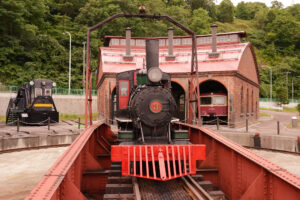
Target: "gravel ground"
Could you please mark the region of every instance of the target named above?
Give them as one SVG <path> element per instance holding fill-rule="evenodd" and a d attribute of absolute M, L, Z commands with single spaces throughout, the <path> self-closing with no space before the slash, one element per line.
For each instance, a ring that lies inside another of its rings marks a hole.
<path fill-rule="evenodd" d="M 254 153 L 278 165 L 283 168 L 292 173 L 300 178 L 300 155 L 288 153 L 274 152 L 275 151 L 261 150 L 251 149 Z"/>
<path fill-rule="evenodd" d="M 249 130 L 247 131 L 251 133 L 255 133 L 257 132 L 264 135 L 277 135 L 277 121 L 281 122 L 280 123 L 280 135 L 290 136 L 294 136 L 295 137 L 300 136 L 300 129 L 298 128 L 287 128 L 287 124 L 291 123 L 291 119 L 293 116 L 297 116 L 297 113 L 281 112 L 265 110 L 261 110 L 261 112 L 266 113 L 270 115 L 270 117 L 260 117 L 258 122 L 253 124 L 249 125 Z M 216 125 L 204 125 L 204 127 L 214 130 L 218 132 L 237 132 L 244 133 L 245 131 L 245 126 L 240 128 L 231 128 L 225 125 L 220 125 L 220 129 L 217 131 Z"/>
<path fill-rule="evenodd" d="M 0 154 L 0 200 L 17 200 L 24 199 L 30 192 L 38 183 L 47 171 L 67 148 L 68 147 L 60 147 L 56 148 L 50 148 L 46 149 L 32 150 Z"/>

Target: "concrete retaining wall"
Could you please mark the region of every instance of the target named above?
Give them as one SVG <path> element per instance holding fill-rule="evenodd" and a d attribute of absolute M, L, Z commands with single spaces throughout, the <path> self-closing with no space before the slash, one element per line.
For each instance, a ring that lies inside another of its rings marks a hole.
<path fill-rule="evenodd" d="M 66 114 L 84 114 L 85 104 L 85 96 L 77 95 L 53 95 L 53 98 L 56 106 L 59 113 Z M 13 97 L 17 97 L 15 93 L 0 93 L 0 116 L 5 116 L 6 114 L 7 107 L 9 102 L 9 99 Z M 97 112 L 97 97 L 93 95 L 93 112 Z"/>
<path fill-rule="evenodd" d="M 3 151 L 21 149 L 32 148 L 43 147 L 59 145 L 67 145 L 72 143 L 76 138 L 79 134 L 74 134 L 72 135 L 54 135 L 36 136 L 30 137 L 10 138 L 4 138 L 0 139 L 0 152 Z"/>
<path fill-rule="evenodd" d="M 283 151 L 300 153 L 300 142 L 298 142 L 297 137 L 290 136 L 270 135 L 261 135 L 259 136 L 260 140 L 260 147 L 255 146 L 254 143 L 254 134 L 252 133 L 236 133 L 222 132 L 220 134 L 229 139 L 241 145 L 241 146 L 267 149 Z"/>

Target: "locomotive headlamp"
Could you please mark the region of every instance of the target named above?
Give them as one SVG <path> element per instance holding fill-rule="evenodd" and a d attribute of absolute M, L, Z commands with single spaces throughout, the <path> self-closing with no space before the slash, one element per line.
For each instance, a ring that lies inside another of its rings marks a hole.
<path fill-rule="evenodd" d="M 30 81 L 30 85 L 33 86 L 34 84 L 34 82 L 32 81 Z"/>
<path fill-rule="evenodd" d="M 157 67 L 153 67 L 149 69 L 148 72 L 148 79 L 152 82 L 157 82 L 161 81 L 163 74 L 161 70 Z"/>
<path fill-rule="evenodd" d="M 53 87 L 56 87 L 56 82 L 54 82 L 52 83 Z"/>

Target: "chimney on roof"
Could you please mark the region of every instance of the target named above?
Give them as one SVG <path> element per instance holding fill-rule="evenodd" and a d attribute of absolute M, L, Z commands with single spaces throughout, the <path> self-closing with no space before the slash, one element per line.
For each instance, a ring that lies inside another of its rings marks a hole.
<path fill-rule="evenodd" d="M 213 52 L 209 53 L 209 57 L 211 58 L 215 58 L 219 56 L 219 53 L 217 51 L 217 35 L 216 37 L 217 31 L 217 27 L 219 27 L 215 24 L 213 24 L 211 25 L 212 31 L 212 51 Z"/>
<path fill-rule="evenodd" d="M 168 29 L 168 55 L 166 56 L 166 60 L 170 61 L 171 60 L 175 60 L 175 56 L 173 54 L 173 35 L 174 29 L 175 28 L 171 27 L 169 28 Z"/>
<path fill-rule="evenodd" d="M 133 60 L 133 56 L 131 56 L 131 47 L 130 49 L 131 41 L 131 29 L 132 28 L 128 27 L 125 29 L 126 33 L 126 55 L 124 56 L 124 60 L 132 61 Z"/>

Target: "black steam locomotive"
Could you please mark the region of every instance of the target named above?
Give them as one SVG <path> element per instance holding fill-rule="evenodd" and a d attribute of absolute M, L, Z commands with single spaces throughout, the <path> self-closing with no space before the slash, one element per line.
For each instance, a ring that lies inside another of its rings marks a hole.
<path fill-rule="evenodd" d="M 166 144 L 175 143 L 180 139 L 187 139 L 187 134 L 178 134 L 171 130 L 171 121 L 177 110 L 176 103 L 171 92 L 171 86 L 170 75 L 161 71 L 159 68 L 159 57 L 158 40 L 150 39 L 152 40 L 146 40 L 146 69 L 126 71 L 118 74 L 116 78 L 117 82 L 116 86 L 117 96 L 117 106 L 116 119 L 119 127 L 118 136 L 119 140 L 128 144 L 131 144 L 131 142 L 145 144 Z"/>
<path fill-rule="evenodd" d="M 23 86 L 19 88 L 16 98 L 12 98 L 10 99 L 6 114 L 6 124 L 11 124 L 9 125 L 16 124 L 17 120 L 24 125 L 44 125 L 48 123 L 49 117 L 51 123 L 58 122 L 59 120 L 59 113 L 58 113 L 52 97 L 52 88 L 56 86 L 56 83 L 50 80 L 44 79 L 38 79 L 24 84 Z"/>

